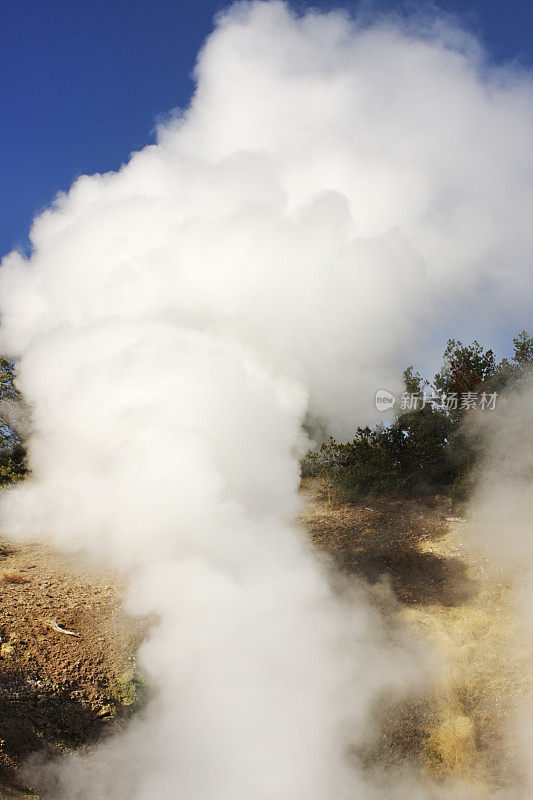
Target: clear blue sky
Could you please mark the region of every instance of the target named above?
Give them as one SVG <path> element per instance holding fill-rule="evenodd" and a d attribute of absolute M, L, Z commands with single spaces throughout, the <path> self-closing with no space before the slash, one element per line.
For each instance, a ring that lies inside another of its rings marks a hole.
<path fill-rule="evenodd" d="M 187 103 L 192 87 L 190 75 L 199 46 L 212 27 L 213 14 L 228 3 L 217 0 L 0 0 L 0 256 L 15 246 L 24 246 L 33 215 L 51 201 L 58 190 L 67 188 L 78 174 L 117 169 L 132 151 L 153 140 L 154 125 L 160 114 Z M 495 60 L 516 59 L 531 66 L 533 60 L 529 45 L 533 39 L 533 2 L 529 0 L 439 0 L 438 7 L 461 16 L 466 26 L 480 35 Z M 300 0 L 294 4 L 299 10 L 309 5 L 326 9 L 341 6 L 356 8 L 357 3 L 320 0 L 308 3 Z M 367 7 L 400 9 L 405 4 L 388 0 L 364 0 Z"/>

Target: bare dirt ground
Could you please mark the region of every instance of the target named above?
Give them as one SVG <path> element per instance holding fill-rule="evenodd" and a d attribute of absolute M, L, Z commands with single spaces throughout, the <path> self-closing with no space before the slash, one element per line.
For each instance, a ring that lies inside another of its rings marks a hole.
<path fill-rule="evenodd" d="M 106 732 L 133 702 L 134 655 L 143 634 L 143 625 L 127 617 L 120 608 L 123 588 L 115 575 L 90 574 L 81 565 L 37 544 L 15 549 L 5 545 L 0 552 L 0 798 L 33 796 L 17 783 L 17 769 L 32 752 L 41 751 L 54 755 L 97 738 Z"/>
<path fill-rule="evenodd" d="M 336 503 L 324 483 L 310 481 L 302 486 L 307 506 L 301 519 L 318 549 L 327 552 L 343 571 L 364 581 L 380 612 L 436 652 L 441 667 L 433 685 L 401 698 L 386 698 L 377 703 L 366 747 L 355 755 L 369 770 L 392 775 L 395 769 L 416 771 L 433 786 L 458 782 L 469 787 L 468 797 L 486 798 L 494 791 L 504 791 L 521 783 L 520 749 L 511 726 L 531 684 L 531 654 L 515 621 L 511 575 L 488 557 L 474 551 L 466 522 L 453 518 L 447 497 L 369 499 L 353 504 Z M 37 543 L 16 549 L 0 548 L 0 797 L 37 797 L 18 783 L 18 768 L 35 750 L 56 755 L 109 734 L 135 706 L 135 654 L 147 624 L 127 618 L 120 607 L 123 588 L 115 575 L 89 574 L 80 563 L 69 560 Z"/>

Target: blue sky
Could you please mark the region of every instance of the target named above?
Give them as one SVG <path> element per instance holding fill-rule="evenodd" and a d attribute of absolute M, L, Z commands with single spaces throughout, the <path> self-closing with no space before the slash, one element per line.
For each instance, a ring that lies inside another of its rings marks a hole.
<path fill-rule="evenodd" d="M 119 168 L 130 153 L 153 140 L 154 125 L 162 114 L 174 107 L 186 105 L 192 89 L 191 73 L 198 48 L 211 29 L 213 15 L 227 3 L 211 0 L 0 0 L 0 204 L 0 256 L 16 246 L 24 246 L 33 215 L 48 204 L 59 189 L 66 189 L 77 175 Z M 533 3 L 529 0 L 473 0 L 465 2 L 441 0 L 437 6 L 462 18 L 466 27 L 479 33 L 495 61 L 515 59 L 528 66 L 533 63 L 530 46 L 533 36 Z M 309 4 L 300 0 L 292 5 L 301 10 L 309 5 L 326 9 L 340 6 L 355 8 L 357 4 L 319 0 Z M 366 0 L 365 7 L 381 10 L 403 8 L 405 4 L 388 0 Z"/>

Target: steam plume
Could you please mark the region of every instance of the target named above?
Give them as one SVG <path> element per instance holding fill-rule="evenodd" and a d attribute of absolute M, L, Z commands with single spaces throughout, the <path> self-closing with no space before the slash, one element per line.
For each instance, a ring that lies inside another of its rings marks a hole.
<path fill-rule="evenodd" d="M 533 496 L 533 386 L 530 379 L 521 390 L 504 398 L 494 413 L 480 414 L 476 421 L 485 453 L 477 479 L 477 486 L 469 504 L 469 514 L 471 518 L 472 535 L 478 545 L 486 549 L 492 560 L 499 564 L 508 580 L 512 580 L 515 591 L 515 610 L 518 623 L 518 645 L 531 657 L 533 638 L 533 549 L 532 530 Z M 530 796 L 533 783 L 533 763 L 531 749 L 533 698 L 531 694 L 531 672 L 520 676 L 518 689 L 528 702 L 522 704 L 519 718 L 513 720 L 513 740 L 516 744 L 517 771 L 522 770 L 522 793 L 516 792 L 512 797 Z"/>
<path fill-rule="evenodd" d="M 28 456 L 33 476 L 2 500 L 2 518 L 14 537 L 45 535 L 61 546 L 107 559 L 131 575 L 130 609 L 161 618 L 139 656 L 142 670 L 158 693 L 149 708 L 123 735 L 102 745 L 89 759 L 71 759 L 57 775 L 62 798 L 161 799 L 178 795 L 208 800 L 349 798 L 362 791 L 362 779 L 344 755 L 349 742 L 357 740 L 370 698 L 384 685 L 404 679 L 400 652 L 392 660 L 373 616 L 362 600 L 351 607 L 331 594 L 323 569 L 291 522 L 298 506 L 298 457 L 305 444 L 300 428 L 307 413 L 324 419 L 340 435 L 372 417 L 371 401 L 377 387 L 396 388 L 399 362 L 416 339 L 422 357 L 432 351 L 423 337 L 469 307 L 472 325 L 481 320 L 471 301 L 483 293 L 483 321 L 497 327 L 507 311 L 526 315 L 532 288 L 528 207 L 533 195 L 530 140 L 533 104 L 531 76 L 488 65 L 477 42 L 441 23 L 402 26 L 389 20 L 364 28 L 341 13 L 293 15 L 284 4 L 237 4 L 222 15 L 200 54 L 196 69 L 197 89 L 189 108 L 161 127 L 158 143 L 135 154 L 118 173 L 81 178 L 33 223 L 31 259 L 14 252 L 4 259 L 1 276 L 2 349 L 18 357 L 18 384 L 33 412 Z"/>

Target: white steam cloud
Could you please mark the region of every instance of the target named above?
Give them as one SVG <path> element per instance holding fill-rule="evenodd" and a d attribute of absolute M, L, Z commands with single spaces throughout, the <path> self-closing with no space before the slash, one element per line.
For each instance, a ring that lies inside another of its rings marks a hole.
<path fill-rule="evenodd" d="M 119 173 L 83 177 L 33 224 L 30 260 L 14 252 L 4 259 L 0 277 L 1 349 L 19 357 L 18 383 L 33 412 L 28 454 L 32 477 L 2 499 L 2 520 L 15 537 L 45 535 L 61 546 L 105 558 L 131 574 L 130 609 L 141 614 L 156 612 L 161 620 L 141 650 L 141 668 L 158 693 L 140 719 L 85 759 L 72 759 L 58 772 L 58 794 L 65 799 L 161 800 L 177 796 L 206 800 L 324 800 L 356 797 L 363 780 L 346 757 L 347 747 L 359 738 L 368 703 L 381 687 L 402 679 L 402 654 L 383 644 L 375 619 L 362 602 L 350 605 L 332 595 L 324 570 L 291 522 L 298 507 L 299 455 L 306 443 L 300 429 L 307 413 L 324 420 L 340 435 L 370 418 L 375 389 L 398 386 L 398 365 L 415 340 L 422 356 L 433 348 L 423 338 L 468 310 L 471 320 L 498 326 L 507 313 L 527 314 L 532 291 L 530 206 L 533 199 L 533 154 L 530 147 L 533 100 L 531 77 L 515 70 L 489 67 L 475 41 L 441 23 L 408 26 L 386 21 L 364 28 L 341 13 L 294 15 L 281 2 L 233 5 L 220 19 L 200 54 L 196 70 L 197 89 L 189 108 L 160 129 L 158 144 L 141 150 Z"/>
<path fill-rule="evenodd" d="M 506 396 L 497 408 L 496 413 L 478 415 L 477 422 L 482 435 L 486 452 L 482 468 L 482 477 L 470 502 L 470 506 L 479 539 L 504 556 L 510 565 L 520 564 L 522 572 L 528 565 L 533 566 L 532 512 L 533 508 L 533 387 L 530 380 L 519 392 Z M 533 588 L 533 571 L 529 578 Z"/>
<path fill-rule="evenodd" d="M 485 452 L 477 478 L 477 485 L 469 504 L 469 514 L 471 518 L 472 535 L 479 546 L 486 548 L 492 561 L 498 563 L 507 575 L 512 577 L 515 590 L 514 604 L 518 623 L 519 645 L 530 655 L 533 647 L 533 384 L 531 378 L 522 389 L 503 398 L 494 413 L 479 414 L 473 421 L 473 429 L 479 437 Z M 531 690 L 531 673 L 519 676 L 525 685 L 521 689 L 527 702 L 522 702 L 518 719 L 512 720 L 514 726 L 513 739 L 516 744 L 516 758 L 520 759 L 525 791 L 518 796 L 531 796 L 533 784 L 533 759 L 531 753 L 531 743 L 533 735 L 533 694 Z"/>

